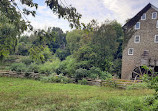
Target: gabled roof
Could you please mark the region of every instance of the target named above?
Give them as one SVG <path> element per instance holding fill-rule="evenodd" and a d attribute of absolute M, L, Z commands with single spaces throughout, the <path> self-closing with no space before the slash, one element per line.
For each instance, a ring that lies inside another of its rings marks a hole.
<path fill-rule="evenodd" d="M 132 27 L 138 22 L 142 15 L 148 11 L 151 7 L 157 11 L 158 11 L 158 8 L 153 5 L 150 3 L 146 6 L 138 13 L 131 19 L 123 26 L 123 29 L 131 28 Z"/>

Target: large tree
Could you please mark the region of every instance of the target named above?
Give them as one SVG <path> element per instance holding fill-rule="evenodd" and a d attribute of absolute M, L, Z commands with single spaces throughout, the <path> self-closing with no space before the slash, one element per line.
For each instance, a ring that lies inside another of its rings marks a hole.
<path fill-rule="evenodd" d="M 29 28 L 30 29 L 32 30 L 33 27 L 30 24 L 25 15 L 29 15 L 30 14 L 33 16 L 35 16 L 36 12 L 35 10 L 30 9 L 31 6 L 31 8 L 35 7 L 36 9 L 38 8 L 38 4 L 33 2 L 33 0 L 19 0 L 23 5 L 27 5 L 29 8 L 27 8 L 20 9 L 17 3 L 17 0 L 0 0 L 0 12 L 4 17 L 1 16 L 0 27 L 1 33 L 0 44 L 1 42 L 0 53 L 0 57 L 2 60 L 4 56 L 8 54 L 13 49 L 15 49 L 16 41 L 18 35 L 19 35 Z M 78 28 L 80 27 L 80 23 L 79 21 L 81 17 L 81 14 L 78 13 L 75 8 L 70 5 L 68 6 L 66 5 L 60 0 L 60 2 L 57 0 L 45 0 L 45 2 L 47 5 L 53 12 L 55 14 L 60 18 L 63 18 L 68 20 L 72 28 L 74 27 Z M 14 31 L 12 30 L 10 29 L 14 29 Z M 10 47 L 13 46 L 14 48 Z M 9 27 L 7 26 L 8 24 L 9 26 Z M 23 19 L 24 18 L 26 19 Z M 12 43 L 13 42 L 15 43 Z"/>

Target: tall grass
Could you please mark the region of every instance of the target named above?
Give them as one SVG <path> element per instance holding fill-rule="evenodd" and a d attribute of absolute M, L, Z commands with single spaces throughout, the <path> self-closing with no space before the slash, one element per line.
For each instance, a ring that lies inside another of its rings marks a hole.
<path fill-rule="evenodd" d="M 125 90 L 93 86 L 80 85 L 72 84 L 63 84 L 45 83 L 38 81 L 23 79 L 9 78 L 1 77 L 0 80 L 0 111 L 122 111 L 130 111 L 139 110 L 139 108 L 147 110 L 145 105 L 143 103 L 144 97 L 148 95 L 149 96 L 153 94 L 155 92 L 152 90 L 147 89 L 135 90 Z"/>

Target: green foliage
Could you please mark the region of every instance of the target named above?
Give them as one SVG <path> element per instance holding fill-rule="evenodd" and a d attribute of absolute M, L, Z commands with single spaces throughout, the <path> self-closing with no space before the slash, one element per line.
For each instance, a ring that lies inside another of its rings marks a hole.
<path fill-rule="evenodd" d="M 26 56 L 30 55 L 29 54 L 29 49 L 31 48 L 31 44 L 28 44 L 24 42 L 20 42 L 17 46 L 16 54 Z"/>
<path fill-rule="evenodd" d="M 41 62 L 43 63 L 49 60 L 52 54 L 49 49 L 48 47 L 39 46 L 35 46 L 31 48 L 30 47 L 29 54 L 30 52 L 30 56 L 32 59 L 33 60 L 38 63 L 42 63 Z"/>
<path fill-rule="evenodd" d="M 105 87 L 100 87 L 84 85 L 70 84 L 44 83 L 44 82 L 26 79 L 12 78 L 1 77 L 0 80 L 0 94 L 3 94 L 3 96 L 0 96 L 1 100 L 0 107 L 0 111 L 11 110 L 17 111 L 19 110 L 23 110 L 23 111 L 27 110 L 32 111 L 30 110 L 37 111 L 35 110 L 50 111 L 52 110 L 57 111 L 152 111 L 157 110 L 150 110 L 149 106 L 144 102 L 144 97 L 152 95 L 155 91 L 148 89 L 130 90 L 116 89 Z M 156 107 L 156 101 L 154 107 Z"/>
<path fill-rule="evenodd" d="M 10 63 L 15 62 L 18 58 L 18 56 L 16 55 L 10 55 L 6 57 L 5 57 L 3 61 L 5 62 L 3 63 Z"/>
<path fill-rule="evenodd" d="M 153 111 L 157 111 L 158 109 L 158 98 L 155 96 L 147 96 L 145 99 L 144 105 L 145 104 L 148 108 L 148 110 Z"/>
<path fill-rule="evenodd" d="M 80 45 L 80 41 L 82 37 L 82 36 L 84 33 L 84 31 L 80 30 L 73 30 L 72 32 L 68 32 L 66 36 L 66 38 L 67 44 L 70 50 L 71 54 L 75 53 L 73 52 L 76 51 L 79 49 Z"/>
<path fill-rule="evenodd" d="M 38 71 L 39 73 L 44 74 L 50 74 L 54 72 L 58 69 L 60 64 L 60 60 L 54 56 L 51 60 L 46 62 L 43 64 L 39 64 L 38 67 L 39 68 Z"/>
<path fill-rule="evenodd" d="M 88 77 L 89 73 L 90 72 L 86 69 L 84 69 L 80 68 L 76 70 L 75 73 L 75 79 L 80 80 L 86 77 Z"/>
<path fill-rule="evenodd" d="M 126 86 L 127 91 L 128 90 L 135 89 L 139 90 L 137 89 L 147 89 L 148 88 L 148 84 L 145 82 L 141 83 L 138 83 Z"/>
<path fill-rule="evenodd" d="M 8 54 L 12 51 L 10 50 L 14 50 L 17 40 L 16 41 L 16 36 L 18 32 L 17 33 L 16 26 L 8 21 L 10 21 L 10 19 L 3 14 L 4 13 L 1 13 L 0 20 L 0 45 L 1 43 L 0 48 L 0 58 L 1 60 L 8 55 L 10 55 Z"/>
<path fill-rule="evenodd" d="M 113 78 L 110 78 L 106 79 L 106 84 L 102 84 L 108 86 L 109 87 L 116 88 L 117 87 L 117 83 L 113 80 L 111 79 Z"/>
<path fill-rule="evenodd" d="M 75 73 L 76 67 L 77 67 L 76 64 L 77 63 L 76 59 L 71 56 L 67 56 L 69 57 L 66 57 L 66 59 L 60 63 L 59 67 L 56 69 L 57 74 L 63 73 L 63 74 L 68 76 L 69 77 L 73 77 Z"/>
<path fill-rule="evenodd" d="M 29 56 L 27 56 L 23 58 L 22 57 L 21 62 L 27 65 L 29 65 L 34 62 L 33 61 Z"/>
<path fill-rule="evenodd" d="M 101 71 L 101 69 L 96 67 L 91 67 L 89 73 L 89 77 L 93 79 L 97 79 L 96 78 L 104 80 L 110 78 L 112 78 L 112 75 L 109 73 L 105 71 Z"/>
<path fill-rule="evenodd" d="M 11 64 L 10 68 L 12 71 L 21 72 L 26 72 L 27 70 L 27 68 L 25 64 L 23 63 L 15 63 Z"/>
<path fill-rule="evenodd" d="M 83 79 L 78 81 L 79 84 L 83 85 L 87 85 L 88 83 L 88 82 L 84 77 Z"/>
<path fill-rule="evenodd" d="M 38 64 L 34 63 L 31 63 L 28 67 L 27 65 L 28 69 L 28 70 L 26 71 L 31 72 L 39 73 L 39 69 L 40 71 L 39 67 L 40 68 Z"/>
<path fill-rule="evenodd" d="M 93 48 L 88 45 L 86 45 L 82 46 L 82 47 L 78 49 L 79 50 L 74 53 L 74 54 L 77 60 L 80 61 L 87 61 L 91 63 L 91 64 L 95 64 L 96 58 L 97 58 L 97 54 L 94 52 Z"/>
<path fill-rule="evenodd" d="M 143 76 L 142 79 L 146 82 L 148 83 L 148 87 L 155 90 L 155 94 L 151 97 L 148 97 L 145 102 L 146 102 L 146 104 L 149 108 L 149 109 L 154 111 L 158 110 L 158 77 L 156 73 L 156 77 L 152 76 L 150 76 L 147 74 Z M 141 67 L 149 71 L 152 71 L 150 72 L 154 74 L 152 75 L 155 75 L 154 72 L 152 72 L 153 71 L 148 68 L 150 67 L 144 66 Z"/>
<path fill-rule="evenodd" d="M 54 73 L 48 76 L 45 76 L 40 78 L 40 81 L 44 82 L 57 83 L 62 83 L 67 84 L 65 83 L 70 83 L 73 81 L 71 79 L 67 77 L 62 75 L 62 74 L 57 75 Z"/>
<path fill-rule="evenodd" d="M 61 49 L 57 49 L 56 52 L 56 56 L 59 57 L 60 60 L 65 60 L 66 57 L 70 55 L 70 51 L 65 49 L 66 50 Z"/>

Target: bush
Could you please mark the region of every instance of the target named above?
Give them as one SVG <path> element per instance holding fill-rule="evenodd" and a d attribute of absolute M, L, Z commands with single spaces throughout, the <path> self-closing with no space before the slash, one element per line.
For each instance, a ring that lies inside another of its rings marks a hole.
<path fill-rule="evenodd" d="M 46 63 L 42 64 L 39 65 L 39 72 L 42 74 L 50 74 L 54 72 L 58 69 L 60 64 L 60 60 L 56 58 L 50 60 L 53 62 L 47 61 Z"/>
<path fill-rule="evenodd" d="M 73 81 L 71 79 L 67 77 L 62 75 L 63 74 L 57 75 L 54 73 L 48 76 L 45 76 L 40 78 L 40 81 L 54 83 L 62 83 L 67 84 L 65 83 L 70 83 Z"/>
<path fill-rule="evenodd" d="M 22 58 L 21 61 L 23 63 L 27 65 L 29 65 L 34 62 L 33 61 L 30 57 L 24 57 L 26 58 Z"/>
<path fill-rule="evenodd" d="M 17 56 L 13 55 L 8 55 L 10 56 L 5 57 L 3 61 L 3 63 L 5 63 L 9 64 L 14 62 L 18 60 L 19 58 L 19 56 L 15 55 Z"/>
<path fill-rule="evenodd" d="M 97 67 L 92 67 L 91 66 L 90 71 L 89 77 L 93 79 L 97 79 L 96 78 L 104 80 L 108 78 L 112 78 L 112 75 L 109 73 L 105 71 L 101 71 L 101 69 Z"/>
<path fill-rule="evenodd" d="M 115 88 L 117 87 L 117 83 L 113 80 L 110 78 L 108 79 L 106 79 L 106 83 L 102 85 Z"/>
<path fill-rule="evenodd" d="M 64 49 L 57 49 L 56 52 L 56 56 L 61 60 L 65 60 L 65 59 L 69 54 L 70 56 L 70 51 L 67 49 L 62 50 Z"/>
<path fill-rule="evenodd" d="M 75 72 L 75 78 L 76 80 L 80 80 L 88 76 L 89 71 L 86 69 L 85 69 L 79 68 L 81 69 L 77 69 Z"/>
<path fill-rule="evenodd" d="M 87 85 L 88 83 L 88 82 L 84 77 L 82 80 L 78 80 L 78 83 L 82 85 Z"/>
<path fill-rule="evenodd" d="M 63 74 L 68 76 L 69 77 L 74 77 L 75 71 L 77 68 L 76 67 L 76 63 L 77 63 L 76 59 L 71 56 L 69 56 L 65 59 L 67 60 L 62 61 L 59 66 L 56 70 L 57 74 L 63 73 Z"/>
<path fill-rule="evenodd" d="M 39 65 L 35 63 L 33 63 L 28 66 L 28 70 L 29 72 L 33 72 L 38 73 L 39 71 Z"/>
<path fill-rule="evenodd" d="M 10 68 L 12 71 L 21 72 L 26 72 L 27 70 L 27 68 L 25 64 L 23 63 L 15 63 L 11 64 Z"/>
<path fill-rule="evenodd" d="M 44 74 L 49 74 L 53 73 L 52 68 L 52 66 L 44 64 L 40 64 L 42 65 L 39 65 L 39 73 Z"/>

